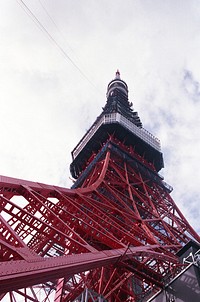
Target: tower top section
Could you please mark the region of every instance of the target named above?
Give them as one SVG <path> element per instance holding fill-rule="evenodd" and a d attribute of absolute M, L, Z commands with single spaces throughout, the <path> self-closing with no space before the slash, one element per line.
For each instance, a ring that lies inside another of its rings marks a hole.
<path fill-rule="evenodd" d="M 128 98 L 128 87 L 126 83 L 122 80 L 121 79 L 119 70 L 116 71 L 115 79 L 111 81 L 108 85 L 107 92 L 107 99 L 110 95 L 111 97 L 114 93 L 114 90 L 118 89 L 118 90 L 122 91 Z"/>
<path fill-rule="evenodd" d="M 73 161 L 70 166 L 71 173 L 74 178 L 78 178 L 88 165 L 93 157 L 98 158 L 97 154 L 100 154 L 101 150 L 106 143 L 113 137 L 124 144 L 129 148 L 134 149 L 136 153 L 154 166 L 157 172 L 163 167 L 163 159 L 160 147 L 160 141 L 149 132 L 143 128 L 142 123 L 138 114 L 133 108 L 133 104 L 128 99 L 128 85 L 120 78 L 120 72 L 117 70 L 115 77 L 108 85 L 107 90 L 107 100 L 102 112 L 101 113 L 77 145 L 72 152 L 72 157 Z"/>

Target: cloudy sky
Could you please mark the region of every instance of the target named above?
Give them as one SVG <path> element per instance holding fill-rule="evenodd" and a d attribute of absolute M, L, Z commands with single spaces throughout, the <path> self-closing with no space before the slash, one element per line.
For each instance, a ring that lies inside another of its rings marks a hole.
<path fill-rule="evenodd" d="M 122 79 L 127 82 L 129 89 L 129 100 L 133 102 L 135 110 L 139 112 L 144 128 L 160 138 L 166 166 L 161 172 L 166 182 L 174 187 L 173 198 L 196 230 L 200 232 L 199 220 L 200 212 L 199 188 L 200 180 L 200 83 L 200 4 L 198 0 L 95 0 L 0 0 L 0 107 L 1 113 L 0 174 L 14 177 L 63 186 L 71 187 L 69 168 L 72 150 L 100 112 L 106 101 L 106 88 L 109 81 L 113 79 L 116 69 L 120 70 Z"/>

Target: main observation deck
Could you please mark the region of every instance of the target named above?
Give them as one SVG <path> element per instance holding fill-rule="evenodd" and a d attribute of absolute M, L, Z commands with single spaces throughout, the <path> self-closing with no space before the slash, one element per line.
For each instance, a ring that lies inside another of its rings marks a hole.
<path fill-rule="evenodd" d="M 153 164 L 158 172 L 164 166 L 163 161 L 163 157 L 161 152 L 161 148 L 159 139 L 154 136 L 149 132 L 143 128 L 138 127 L 124 116 L 117 112 L 114 113 L 104 114 L 100 116 L 90 128 L 77 145 L 72 152 L 72 157 L 73 161 L 70 168 L 73 177 L 77 178 L 79 174 L 92 154 L 98 153 L 102 146 L 108 139 L 110 135 L 113 135 L 121 141 L 125 141 L 126 146 L 131 146 L 142 156 L 149 162 L 153 163 Z"/>
<path fill-rule="evenodd" d="M 101 117 L 96 123 L 94 123 L 85 135 L 73 150 L 72 152 L 72 156 L 73 160 L 75 159 L 94 135 L 100 127 L 104 124 L 115 124 L 117 123 L 128 129 L 131 133 L 135 135 L 156 150 L 160 152 L 161 150 L 160 140 L 154 136 L 149 132 L 143 128 L 139 128 L 119 113 L 109 113 L 111 114 L 106 114 Z"/>

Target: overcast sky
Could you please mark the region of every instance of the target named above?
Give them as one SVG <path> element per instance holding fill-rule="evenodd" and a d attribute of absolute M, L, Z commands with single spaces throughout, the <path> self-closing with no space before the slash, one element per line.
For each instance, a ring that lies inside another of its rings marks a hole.
<path fill-rule="evenodd" d="M 63 186 L 71 186 L 69 167 L 71 160 L 71 151 L 99 114 L 106 101 L 106 90 L 108 82 L 113 79 L 117 68 L 121 73 L 121 77 L 129 86 L 129 100 L 133 102 L 135 110 L 139 112 L 144 127 L 160 139 L 165 161 L 165 167 L 161 172 L 167 182 L 175 188 L 172 194 L 175 201 L 194 228 L 200 233 L 199 219 L 200 213 L 199 189 L 200 183 L 200 85 L 200 2 L 196 0 L 159 0 L 56 0 L 23 0 L 30 11 L 19 0 L 0 0 L 0 109 L 1 114 L 0 127 L 1 131 L 0 154 L 0 174 L 8 176 Z M 44 28 L 37 24 L 38 19 Z"/>

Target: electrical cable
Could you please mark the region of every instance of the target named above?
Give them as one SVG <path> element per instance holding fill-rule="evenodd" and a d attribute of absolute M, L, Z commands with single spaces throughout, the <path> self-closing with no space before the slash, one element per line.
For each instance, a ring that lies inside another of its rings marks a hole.
<path fill-rule="evenodd" d="M 74 67 L 78 70 L 83 77 L 84 78 L 90 83 L 90 85 L 97 90 L 98 90 L 97 88 L 90 80 L 85 74 L 78 66 L 70 57 L 66 52 L 58 43 L 48 31 L 34 14 L 31 10 L 26 4 L 23 0 L 16 0 L 17 2 L 18 3 L 37 26 L 48 38 L 59 50 L 64 57 L 65 59 L 69 60 Z"/>
<path fill-rule="evenodd" d="M 44 5 L 41 0 L 38 0 L 42 8 L 45 12 L 46 14 L 54 25 L 57 30 L 64 40 L 65 40 L 64 34 L 62 32 L 52 17 L 45 6 Z M 65 41 L 65 42 L 69 48 L 72 52 L 75 52 L 73 48 Z"/>
<path fill-rule="evenodd" d="M 72 54 L 73 60 L 74 61 L 77 63 L 75 64 L 79 66 L 81 65 L 81 61 L 77 58 L 75 50 L 71 47 L 71 46 L 66 40 L 65 36 L 54 20 L 45 6 L 42 2 L 43 1 L 39 0 L 38 1 L 45 13 L 47 15 L 51 22 L 54 26 L 57 31 L 60 35 L 66 46 L 68 47 Z M 83 72 L 83 68 L 78 67 L 82 70 Z M 87 77 L 90 78 L 92 77 Z"/>

